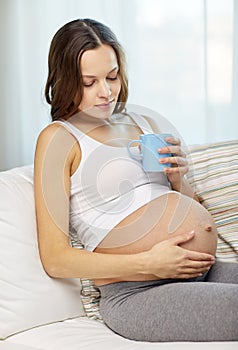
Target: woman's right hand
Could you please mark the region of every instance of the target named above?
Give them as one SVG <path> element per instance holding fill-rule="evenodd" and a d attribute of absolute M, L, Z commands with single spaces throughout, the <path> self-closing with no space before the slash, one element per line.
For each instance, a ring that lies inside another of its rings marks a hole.
<path fill-rule="evenodd" d="M 178 279 L 186 279 L 200 276 L 204 273 L 208 271 L 214 263 L 216 259 L 212 255 L 204 253 L 197 252 L 185 249 L 179 246 L 181 244 L 193 239 L 195 233 L 192 231 L 188 233 L 176 236 L 164 241 L 157 244 L 152 247 L 149 251 L 145 252 L 146 256 L 146 273 L 155 275 L 160 279 L 169 279 L 173 278 Z"/>

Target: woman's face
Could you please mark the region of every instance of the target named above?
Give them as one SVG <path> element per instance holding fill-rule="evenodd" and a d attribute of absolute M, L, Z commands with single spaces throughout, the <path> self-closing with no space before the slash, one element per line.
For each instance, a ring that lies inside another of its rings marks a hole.
<path fill-rule="evenodd" d="M 81 69 L 84 87 L 82 100 L 79 106 L 79 111 L 84 111 L 86 114 L 99 119 L 105 119 L 110 117 L 115 107 L 121 88 L 121 83 L 118 71 L 119 69 L 116 55 L 112 47 L 108 45 L 102 45 L 96 49 L 85 51 L 81 58 Z"/>

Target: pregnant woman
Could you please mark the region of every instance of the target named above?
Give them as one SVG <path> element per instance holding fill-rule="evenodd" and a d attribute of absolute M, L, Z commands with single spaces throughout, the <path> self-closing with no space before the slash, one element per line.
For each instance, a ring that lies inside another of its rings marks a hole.
<path fill-rule="evenodd" d="M 171 157 L 164 158 L 160 163 L 170 163 L 172 167 L 165 167 L 164 172 L 144 172 L 141 163 L 129 157 L 127 145 L 130 140 L 138 139 L 141 134 L 158 133 L 159 127 L 153 118 L 129 112 L 125 109 L 128 93 L 124 54 L 115 36 L 108 27 L 94 20 L 85 19 L 72 21 L 59 29 L 52 41 L 49 56 L 49 72 L 46 88 L 46 99 L 51 105 L 52 122 L 39 134 L 35 154 L 34 183 L 39 246 L 43 266 L 49 275 L 56 278 L 84 277 L 93 279 L 101 292 L 100 311 L 107 326 L 117 333 L 130 339 L 145 341 L 189 341 L 238 340 L 238 320 L 236 311 L 238 306 L 238 281 L 237 264 L 215 262 L 217 239 L 216 227 L 210 215 L 197 200 L 185 178 L 189 166 L 178 138 L 172 136 L 165 140 L 171 145 L 158 149 L 158 154 L 172 153 Z M 69 226 L 75 230 L 85 249 L 79 250 L 71 247 L 69 241 Z"/>

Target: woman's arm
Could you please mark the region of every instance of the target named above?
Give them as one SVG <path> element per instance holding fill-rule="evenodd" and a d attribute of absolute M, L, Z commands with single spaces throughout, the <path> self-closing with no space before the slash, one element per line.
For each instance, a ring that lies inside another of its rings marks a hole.
<path fill-rule="evenodd" d="M 71 247 L 68 228 L 69 224 L 70 177 L 74 167 L 74 162 L 76 155 L 75 149 L 80 154 L 79 146 L 73 136 L 68 133 L 63 127 L 55 124 L 51 124 L 41 132 L 37 142 L 34 165 L 34 188 L 38 237 L 40 256 L 44 267 L 47 273 L 53 277 L 77 277 L 104 278 L 124 276 L 122 274 L 133 274 L 142 270 L 142 261 L 136 256 L 112 256 L 101 254 L 93 253 Z"/>
<path fill-rule="evenodd" d="M 149 251 L 136 254 L 121 255 L 94 253 L 70 247 L 69 230 L 69 219 L 70 177 L 75 169 L 75 159 L 81 158 L 79 146 L 73 136 L 68 133 L 63 127 L 53 124 L 43 130 L 38 139 L 35 156 L 34 173 L 34 186 L 38 237 L 40 256 L 44 267 L 49 276 L 60 278 L 70 278 L 75 277 L 95 279 L 102 278 L 119 278 L 126 280 L 131 280 L 128 276 L 137 274 L 144 275 L 152 274 L 160 278 L 187 278 L 197 276 L 211 266 L 214 259 L 211 255 L 189 251 L 179 247 L 179 244 L 192 239 L 194 235 L 185 234 L 158 244 Z"/>

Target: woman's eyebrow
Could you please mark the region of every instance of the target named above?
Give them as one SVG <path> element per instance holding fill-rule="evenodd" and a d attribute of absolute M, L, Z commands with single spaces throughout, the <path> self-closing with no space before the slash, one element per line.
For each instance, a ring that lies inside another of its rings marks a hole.
<path fill-rule="evenodd" d="M 84 78 L 96 78 L 96 76 L 94 75 L 90 75 L 86 74 L 81 76 Z M 107 73 L 110 74 L 118 69 L 118 66 L 114 67 L 110 72 Z"/>

